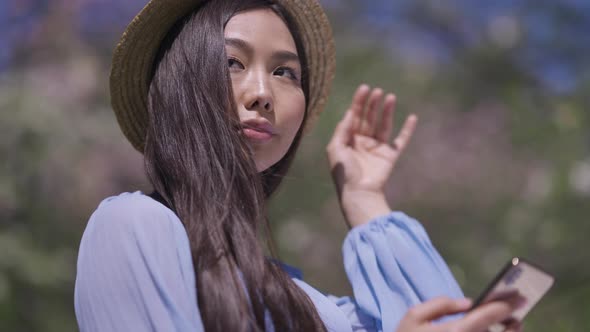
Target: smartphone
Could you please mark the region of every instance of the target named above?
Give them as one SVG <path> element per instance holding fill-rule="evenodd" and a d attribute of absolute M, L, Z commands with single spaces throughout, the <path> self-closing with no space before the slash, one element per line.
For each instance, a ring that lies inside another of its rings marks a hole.
<path fill-rule="evenodd" d="M 513 313 L 512 317 L 518 321 L 522 321 L 527 314 L 540 300 L 544 296 L 554 283 L 554 277 L 543 269 L 521 258 L 514 257 L 506 265 L 497 275 L 481 295 L 477 298 L 472 307 L 471 310 L 484 303 L 508 297 L 517 292 L 527 301 Z M 491 332 L 502 332 L 507 327 L 503 324 L 495 324 L 488 329 Z"/>

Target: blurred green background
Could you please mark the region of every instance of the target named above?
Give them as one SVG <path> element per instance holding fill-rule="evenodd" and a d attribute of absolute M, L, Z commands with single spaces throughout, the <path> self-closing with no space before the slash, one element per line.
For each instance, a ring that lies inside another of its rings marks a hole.
<path fill-rule="evenodd" d="M 495 1 L 437 0 L 323 0 L 324 5 L 334 26 L 338 56 L 337 75 L 330 102 L 317 127 L 304 141 L 295 165 L 269 209 L 273 228 L 284 261 L 302 268 L 307 281 L 323 291 L 343 296 L 351 292 L 342 266 L 341 243 L 347 232 L 330 179 L 324 149 L 357 84 L 364 82 L 395 92 L 398 97 L 398 125 L 410 111 L 420 115 L 419 128 L 387 187 L 391 206 L 421 220 L 468 296 L 476 296 L 511 256 L 525 256 L 555 274 L 557 282 L 546 298 L 532 311 L 525 323 L 525 331 L 586 331 L 590 329 L 590 221 L 590 85 L 590 2 L 583 0 L 501 0 Z M 111 52 L 127 22 L 147 1 L 141 0 L 1 0 L 0 5 L 0 331 L 75 331 L 73 292 L 77 248 L 89 215 L 103 198 L 125 191 L 148 190 L 140 155 L 123 139 L 109 105 L 108 78 Z"/>

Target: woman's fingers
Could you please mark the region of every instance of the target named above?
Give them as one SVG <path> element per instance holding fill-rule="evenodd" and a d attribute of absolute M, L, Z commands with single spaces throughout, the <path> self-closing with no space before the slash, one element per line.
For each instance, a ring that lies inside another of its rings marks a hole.
<path fill-rule="evenodd" d="M 428 322 L 439 318 L 446 315 L 466 311 L 471 305 L 471 300 L 467 299 L 459 299 L 457 300 L 446 297 L 439 297 L 417 305 L 411 308 L 406 315 L 408 319 L 418 322 Z"/>
<path fill-rule="evenodd" d="M 407 117 L 401 130 L 398 136 L 393 140 L 392 144 L 395 149 L 400 152 L 404 150 L 411 138 L 415 130 L 416 125 L 419 118 L 414 114 L 412 114 Z"/>
<path fill-rule="evenodd" d="M 521 332 L 521 324 L 510 317 L 513 312 L 522 304 L 523 298 L 517 294 L 516 295 L 504 300 L 487 303 L 468 312 L 463 318 L 446 323 L 436 324 L 431 324 L 432 321 L 448 315 L 467 311 L 471 305 L 471 300 L 467 299 L 454 300 L 449 298 L 443 297 L 433 299 L 412 307 L 406 314 L 400 323 L 397 332 L 423 331 L 438 332 L 452 331 L 471 332 L 487 331 L 490 326 L 503 322 L 507 325 L 506 332 Z"/>
<path fill-rule="evenodd" d="M 349 109 L 345 114 L 343 118 L 337 125 L 334 131 L 332 138 L 327 147 L 329 150 L 339 146 L 343 146 L 348 145 L 352 136 L 354 119 L 353 116 L 353 111 Z"/>
<path fill-rule="evenodd" d="M 511 322 L 506 325 L 506 330 L 505 328 L 504 332 L 521 332 L 522 330 L 522 323 L 515 320 L 512 320 Z"/>
<path fill-rule="evenodd" d="M 500 301 L 494 301 L 483 305 L 471 311 L 462 319 L 458 322 L 461 326 L 461 331 L 477 331 L 484 330 L 493 324 L 505 321 L 510 318 L 513 311 L 518 308 L 523 298 L 517 295 L 509 299 Z"/>
<path fill-rule="evenodd" d="M 354 132 L 355 132 L 360 125 L 363 111 L 364 108 L 370 93 L 370 88 L 367 84 L 362 84 L 356 90 L 349 108 L 345 113 L 343 117 L 337 125 L 331 140 L 327 148 L 330 149 L 337 146 L 347 145 L 350 141 Z"/>
<path fill-rule="evenodd" d="M 353 97 L 353 99 L 349 109 L 353 118 L 353 130 L 357 132 L 360 128 L 362 120 L 363 112 L 371 91 L 369 86 L 365 84 L 361 84 L 357 89 Z"/>
<path fill-rule="evenodd" d="M 345 116 L 338 125 L 334 138 L 341 144 L 349 142 L 353 134 L 358 134 L 376 139 L 380 142 L 388 142 L 393 131 L 396 96 L 390 93 L 384 97 L 384 91 L 380 88 L 371 89 L 367 84 L 362 84 L 356 90 L 349 108 Z M 392 144 L 395 149 L 401 152 L 408 143 L 415 129 L 417 118 L 415 115 L 410 115 L 406 120 L 398 136 L 393 140 Z M 382 106 L 383 112 L 379 111 Z M 351 119 L 347 120 L 348 115 Z"/>
<path fill-rule="evenodd" d="M 366 136 L 373 137 L 375 133 L 376 129 L 376 121 L 380 106 L 383 95 L 383 90 L 379 88 L 376 88 L 371 91 L 369 98 L 359 130 L 359 134 Z"/>
<path fill-rule="evenodd" d="M 391 93 L 386 95 L 384 103 L 382 115 L 379 128 L 376 133 L 375 138 L 382 142 L 389 142 L 393 129 L 393 114 L 394 116 L 396 97 Z"/>

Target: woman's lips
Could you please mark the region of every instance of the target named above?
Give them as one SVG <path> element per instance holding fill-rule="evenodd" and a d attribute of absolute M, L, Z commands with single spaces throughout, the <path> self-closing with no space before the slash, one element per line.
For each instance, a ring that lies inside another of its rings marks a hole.
<path fill-rule="evenodd" d="M 271 140 L 276 134 L 273 126 L 268 121 L 264 120 L 252 120 L 241 123 L 242 127 L 241 131 L 245 137 L 252 141 L 259 142 L 265 142 Z"/>
<path fill-rule="evenodd" d="M 267 132 L 261 131 L 251 128 L 244 128 L 243 127 L 242 132 L 248 139 L 258 141 L 266 141 L 270 140 L 273 136 L 273 135 Z"/>

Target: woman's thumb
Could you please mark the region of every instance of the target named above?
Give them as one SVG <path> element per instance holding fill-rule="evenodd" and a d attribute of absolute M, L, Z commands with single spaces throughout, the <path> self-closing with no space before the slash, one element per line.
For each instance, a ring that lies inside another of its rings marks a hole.
<path fill-rule="evenodd" d="M 408 318 L 417 322 L 422 322 L 431 321 L 447 315 L 463 312 L 469 309 L 472 304 L 471 300 L 467 298 L 457 299 L 453 299 L 446 297 L 438 297 L 440 298 L 435 298 L 415 306 L 410 309 L 407 314 Z"/>

